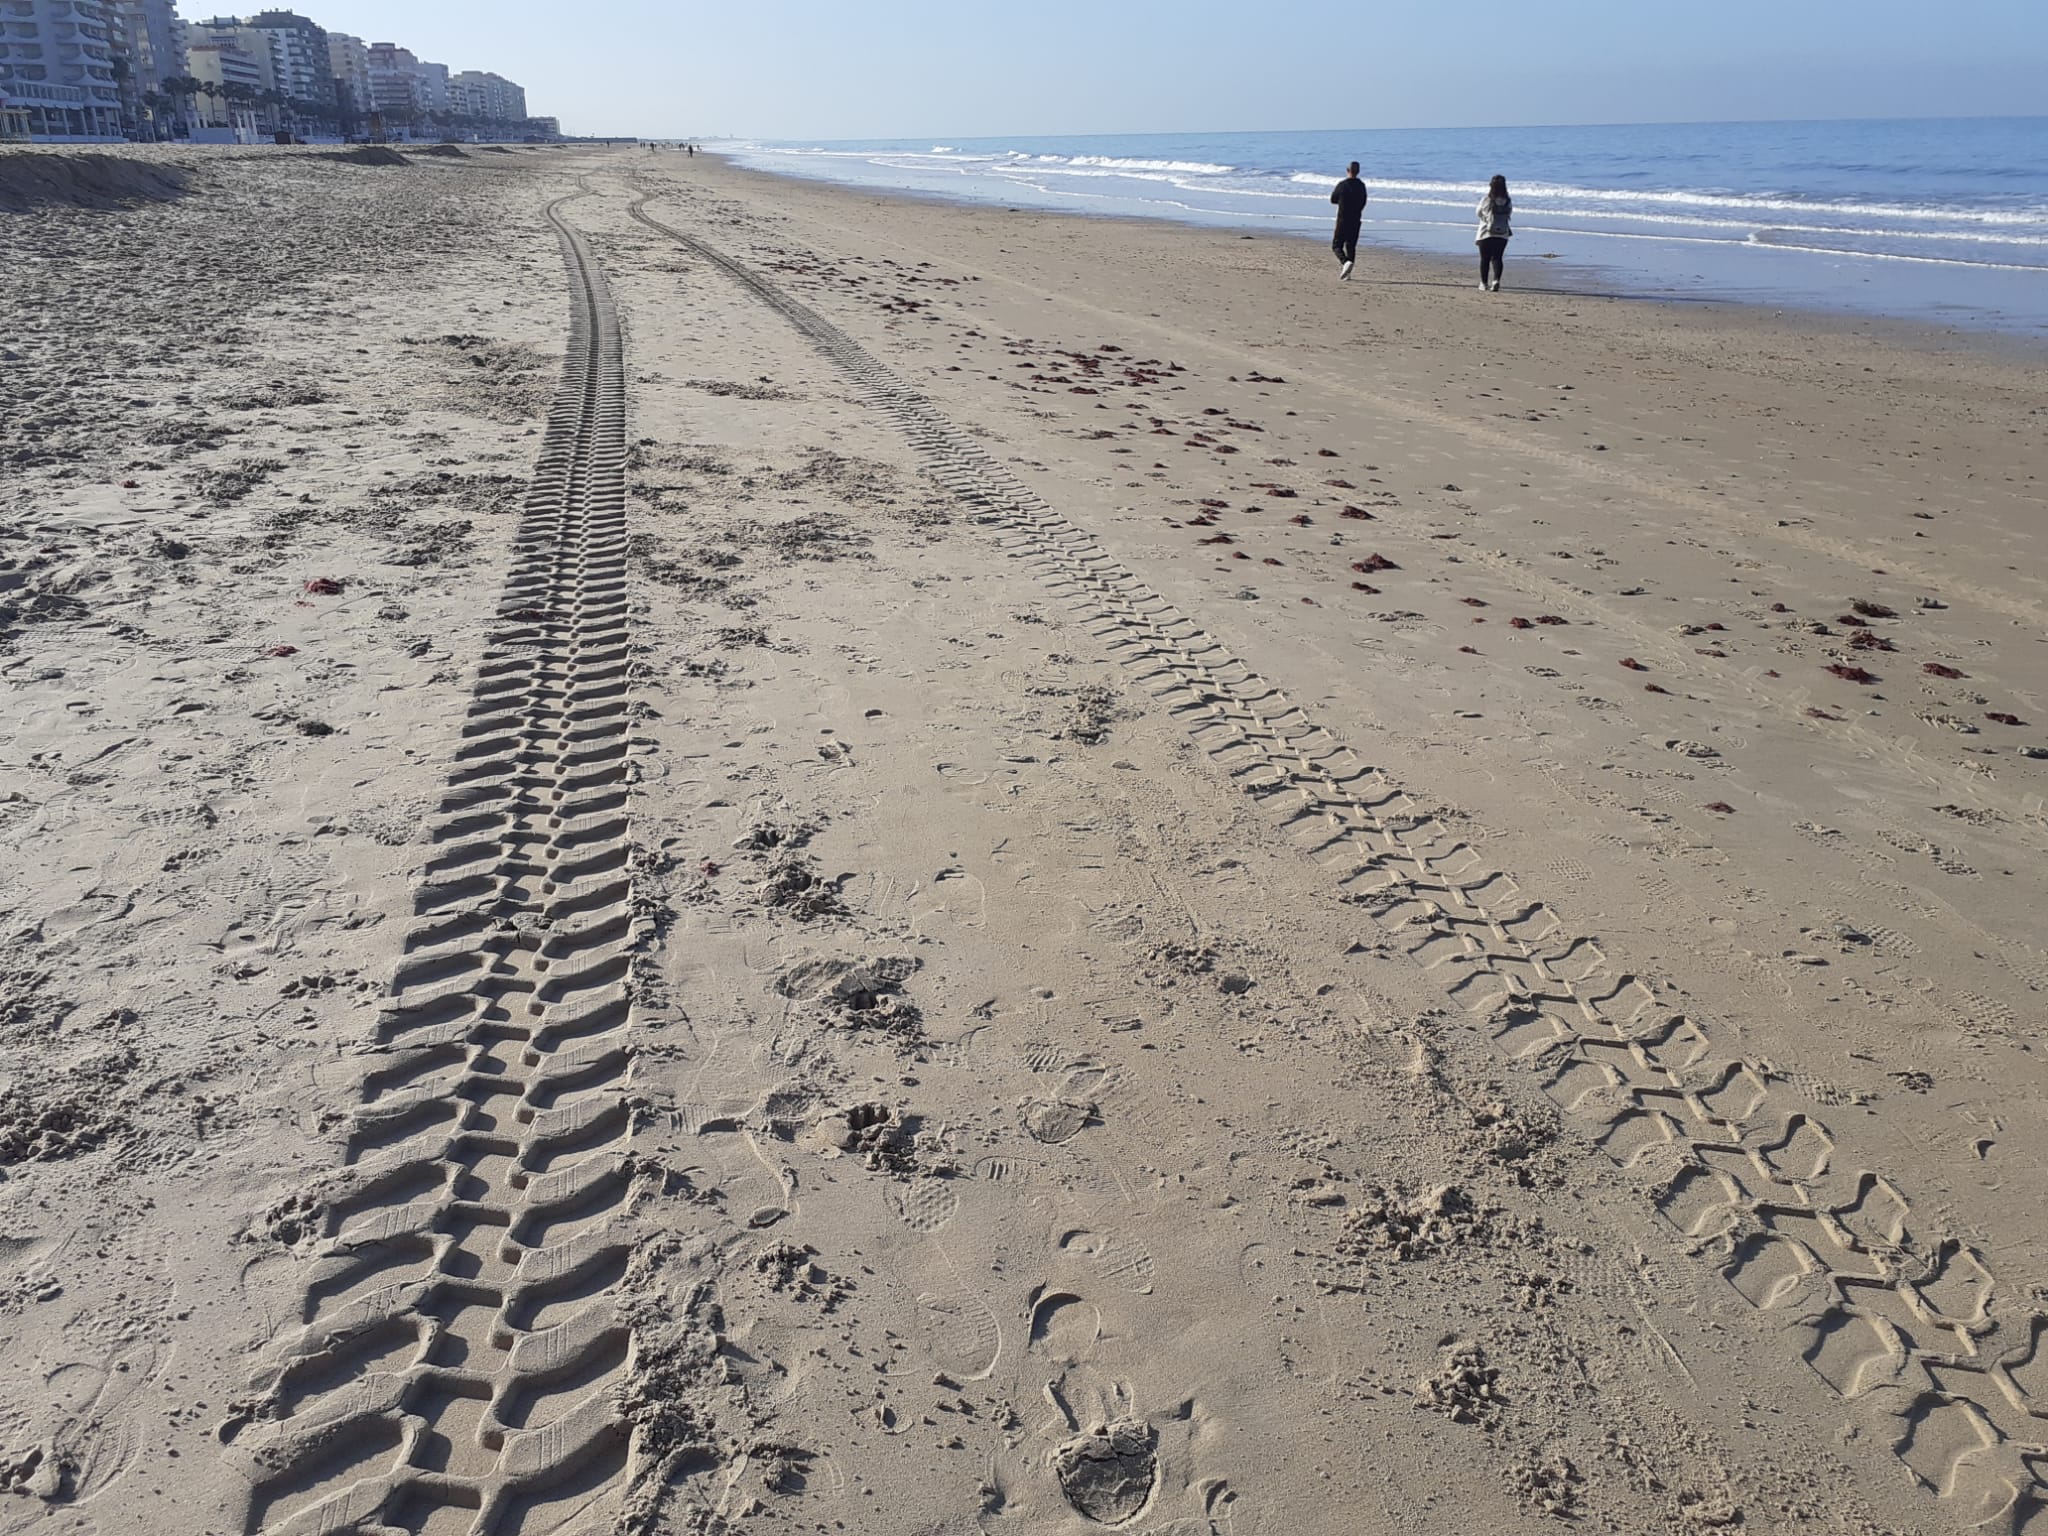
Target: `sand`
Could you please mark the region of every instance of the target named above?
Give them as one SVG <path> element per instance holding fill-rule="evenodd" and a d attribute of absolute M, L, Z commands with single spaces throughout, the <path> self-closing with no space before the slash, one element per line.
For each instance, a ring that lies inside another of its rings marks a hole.
<path fill-rule="evenodd" d="M 1918 328 L 1601 296 L 1512 251 L 1502 295 L 1459 268 L 1368 251 L 1349 285 L 1315 243 L 901 201 L 747 175 L 706 157 L 563 150 L 373 166 L 318 152 L 150 153 L 141 173 L 35 174 L 39 210 L 1 219 L 0 674 L 0 1490 L 0 1531 L 1059 1532 L 2030 1531 L 2048 1521 L 2040 1019 L 2048 755 L 2037 354 Z"/>

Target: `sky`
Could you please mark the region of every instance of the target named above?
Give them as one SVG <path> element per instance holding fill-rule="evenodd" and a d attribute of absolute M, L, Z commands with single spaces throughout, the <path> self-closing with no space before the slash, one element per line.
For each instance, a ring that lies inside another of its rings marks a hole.
<path fill-rule="evenodd" d="M 493 69 L 526 85 L 532 113 L 558 116 L 571 134 L 818 139 L 1428 127 L 1761 119 L 2048 114 L 2048 0 L 1263 0 L 1037 0 L 1003 5 L 977 0 L 715 0 L 282 0 L 331 29 L 399 43 L 456 69 Z"/>

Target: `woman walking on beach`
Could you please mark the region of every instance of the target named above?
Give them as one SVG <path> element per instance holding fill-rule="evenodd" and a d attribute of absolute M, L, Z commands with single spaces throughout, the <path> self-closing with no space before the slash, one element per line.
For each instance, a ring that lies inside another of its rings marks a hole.
<path fill-rule="evenodd" d="M 1477 242 L 1480 258 L 1482 290 L 1499 292 L 1504 263 L 1504 254 L 1511 235 L 1512 201 L 1503 175 L 1492 176 L 1490 185 L 1477 207 L 1478 227 Z"/>

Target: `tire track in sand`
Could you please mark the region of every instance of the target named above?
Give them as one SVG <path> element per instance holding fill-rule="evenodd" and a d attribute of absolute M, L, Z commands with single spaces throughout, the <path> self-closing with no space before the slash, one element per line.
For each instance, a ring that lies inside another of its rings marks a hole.
<path fill-rule="evenodd" d="M 404 951 L 368 1051 L 374 1059 L 345 1135 L 346 1166 L 269 1215 L 271 1230 L 310 1245 L 318 1256 L 299 1328 L 272 1346 L 241 1415 L 222 1431 L 248 1487 L 247 1529 L 281 1536 L 362 1529 L 475 1535 L 611 1527 L 605 1508 L 626 1480 L 631 1431 L 616 1401 L 634 1349 L 620 1294 L 631 1246 L 632 1127 L 626 1092 L 635 1050 L 627 971 L 635 941 L 627 824 L 626 402 L 621 334 L 609 292 L 583 238 L 560 215 L 564 198 L 548 208 L 567 267 L 573 320 L 564 373 L 514 545 L 513 562 L 438 813 Z"/>
<path fill-rule="evenodd" d="M 930 474 L 1005 537 L 1005 549 L 1091 619 L 1096 634 L 1266 813 L 1478 1021 L 1506 1056 L 1525 1065 L 1609 1157 L 1647 1186 L 1656 1212 L 1748 1302 L 1942 1505 L 1940 1518 L 2002 1532 L 2048 1532 L 2048 1318 L 2021 1287 L 2000 1283 L 1973 1246 L 1915 1211 L 1896 1180 L 1858 1165 L 1770 1065 L 1717 1047 L 1701 1023 L 1677 1010 L 1655 983 L 1615 961 L 1594 935 L 1578 932 L 1378 768 L 1366 763 L 1043 502 L 839 328 L 736 259 L 651 217 L 649 193 L 632 204 L 633 217 L 733 280 L 806 336 L 925 457 Z"/>

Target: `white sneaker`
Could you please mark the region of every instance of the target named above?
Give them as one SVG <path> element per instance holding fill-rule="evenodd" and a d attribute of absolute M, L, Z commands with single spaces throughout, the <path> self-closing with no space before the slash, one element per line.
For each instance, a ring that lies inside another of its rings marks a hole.
<path fill-rule="evenodd" d="M 1340 280 L 1349 280 L 1352 274 L 1354 263 L 1351 261 L 1345 261 L 1340 268 Z"/>
<path fill-rule="evenodd" d="M 1481 291 L 1491 291 L 1491 285 L 1483 279 L 1482 282 L 1478 285 Z"/>

